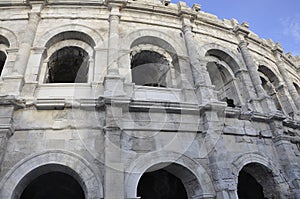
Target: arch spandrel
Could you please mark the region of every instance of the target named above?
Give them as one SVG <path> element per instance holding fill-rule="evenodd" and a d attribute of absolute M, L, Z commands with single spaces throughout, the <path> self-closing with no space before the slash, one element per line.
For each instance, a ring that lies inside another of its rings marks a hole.
<path fill-rule="evenodd" d="M 206 171 L 202 166 L 202 165 L 198 163 L 192 159 L 184 155 L 173 152 L 163 151 L 155 152 L 146 154 L 140 157 L 134 161 L 126 168 L 125 173 L 126 171 L 125 180 L 125 193 L 127 197 L 136 197 L 137 189 L 138 184 L 141 177 L 147 170 L 151 168 L 161 164 L 166 166 L 172 163 L 178 164 L 186 169 L 195 176 L 199 184 L 201 189 L 201 193 L 197 193 L 198 195 L 209 196 L 215 196 L 215 192 L 211 177 L 209 175 Z"/>
<path fill-rule="evenodd" d="M 2 179 L 0 183 L 0 198 L 14 199 L 13 196 L 16 188 L 23 178 L 28 174 L 38 168 L 44 166 L 51 165 L 55 164 L 67 167 L 75 172 L 79 176 L 81 181 L 86 189 L 85 191 L 86 195 L 86 199 L 98 199 L 103 198 L 103 186 L 101 181 L 96 174 L 93 169 L 87 161 L 76 154 L 70 152 L 58 150 L 54 150 L 52 151 L 48 151 L 41 153 L 33 155 L 24 159 L 15 165 Z"/>

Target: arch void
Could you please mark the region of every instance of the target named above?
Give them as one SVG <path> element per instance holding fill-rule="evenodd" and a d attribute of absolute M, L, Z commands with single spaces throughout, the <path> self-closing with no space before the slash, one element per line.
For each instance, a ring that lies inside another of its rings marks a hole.
<path fill-rule="evenodd" d="M 88 65 L 88 61 L 89 57 L 87 52 L 81 48 L 77 47 L 69 46 L 70 47 L 65 47 L 59 50 L 52 54 L 48 62 L 48 76 L 46 80 L 47 83 L 86 83 L 87 81 Z"/>
<path fill-rule="evenodd" d="M 300 86 L 298 84 L 294 83 L 293 82 L 294 87 L 295 87 L 298 94 L 300 97 Z"/>
<path fill-rule="evenodd" d="M 130 47 L 132 56 L 131 59 L 131 64 L 132 78 L 133 82 L 139 85 L 151 86 L 162 87 L 170 87 L 178 85 L 180 82 L 180 70 L 178 56 L 175 49 L 167 42 L 163 39 L 151 36 L 143 36 L 138 38 L 137 38 L 131 43 Z M 136 49 L 140 52 L 135 53 Z M 159 49 L 159 52 L 155 51 Z"/>
<path fill-rule="evenodd" d="M 263 165 L 258 163 L 252 163 L 245 165 L 239 173 L 238 182 L 238 193 L 239 199 L 249 199 L 253 198 L 257 199 L 272 198 L 279 198 L 280 194 L 280 189 L 273 176 L 273 174 L 271 170 Z"/>
<path fill-rule="evenodd" d="M 273 100 L 277 110 L 283 111 L 283 108 L 280 102 L 279 96 L 278 96 L 277 92 L 277 88 L 278 88 L 280 84 L 278 83 L 280 82 L 279 78 L 275 75 L 273 71 L 267 67 L 263 65 L 260 65 L 258 68 L 258 72 L 260 73 L 260 77 L 262 82 L 262 86 L 266 92 Z"/>
<path fill-rule="evenodd" d="M 65 166 L 56 164 L 47 164 L 39 167 L 33 170 L 24 176 L 18 184 L 15 189 L 13 194 L 12 199 L 50 199 L 54 198 L 75 199 L 85 199 L 85 195 L 84 191 L 87 188 L 83 185 L 81 185 L 81 181 L 82 181 L 77 173 L 71 169 Z"/>
<path fill-rule="evenodd" d="M 2 51 L 0 51 L 0 76 L 1 76 L 5 63 L 7 57 L 5 53 Z"/>
<path fill-rule="evenodd" d="M 60 172 L 51 172 L 41 175 L 35 179 L 33 179 L 29 185 L 28 185 L 22 193 L 20 197 L 20 199 L 51 199 L 55 198 L 72 199 L 84 199 L 84 192 L 79 183 L 71 176 L 67 174 Z"/>
<path fill-rule="evenodd" d="M 163 163 L 152 166 L 144 172 L 139 181 L 137 189 L 137 196 L 141 196 L 141 198 L 149 199 L 153 198 L 162 199 L 185 199 L 192 198 L 198 195 L 202 190 L 199 182 L 198 181 L 196 176 L 189 170 L 183 166 L 179 164 L 173 163 Z"/>
<path fill-rule="evenodd" d="M 154 199 L 152 198 L 159 199 L 188 199 L 186 191 L 183 184 L 181 180 L 167 171 L 163 169 L 160 169 L 160 170 L 144 173 L 140 180 L 138 187 L 138 191 L 137 195 L 142 198 L 145 199 Z"/>
<path fill-rule="evenodd" d="M 220 50 L 216 49 L 212 49 L 207 51 L 206 55 L 204 55 L 208 57 L 209 61 L 207 65 L 207 70 L 209 74 L 211 82 L 215 87 L 214 88 L 218 98 L 218 100 L 227 102 L 228 107 L 232 107 L 241 106 L 241 97 L 238 91 L 239 91 L 238 85 L 235 79 L 234 73 L 239 69 L 238 65 L 232 57 L 226 53 Z"/>
<path fill-rule="evenodd" d="M 5 46 L 10 47 L 10 43 L 8 39 L 5 37 L 1 35 L 0 36 L 0 44 L 4 44 Z"/>
<path fill-rule="evenodd" d="M 236 73 L 240 68 L 238 64 L 235 60 L 235 59 L 230 56 L 230 55 L 223 51 L 218 49 L 211 49 L 206 52 L 205 56 L 209 56 L 214 57 L 225 62 L 231 69 L 233 73 Z"/>
<path fill-rule="evenodd" d="M 132 58 L 131 63 L 132 81 L 137 85 L 149 86 L 160 87 L 167 87 L 167 78 L 170 67 L 168 62 L 166 58 L 160 54 L 152 51 L 146 50 L 145 50 L 135 54 Z"/>

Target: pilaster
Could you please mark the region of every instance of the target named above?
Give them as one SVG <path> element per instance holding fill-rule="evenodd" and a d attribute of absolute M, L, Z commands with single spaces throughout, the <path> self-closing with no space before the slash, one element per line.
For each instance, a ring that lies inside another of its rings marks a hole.
<path fill-rule="evenodd" d="M 259 75 L 257 71 L 257 68 L 252 57 L 250 52 L 248 48 L 248 43 L 246 40 L 247 35 L 251 32 L 248 30 L 248 26 L 245 22 L 241 25 L 237 25 L 234 30 L 239 41 L 239 45 L 238 46 L 240 50 L 245 63 L 254 87 L 256 94 L 257 99 L 253 99 L 254 102 L 256 101 L 260 102 L 261 107 L 264 112 L 275 112 L 276 110 L 275 105 L 271 98 L 267 94 L 265 90 L 264 90 L 262 86 L 262 82 Z M 257 106 L 258 106 L 258 103 L 253 103 Z M 257 107 L 257 111 L 261 109 Z"/>
<path fill-rule="evenodd" d="M 180 4 L 179 2 L 180 8 L 179 10 L 182 22 L 182 30 L 184 34 L 185 41 L 190 60 L 190 65 L 194 83 L 195 88 L 194 88 L 198 99 L 200 104 L 205 104 L 212 100 L 216 101 L 216 96 L 214 95 L 213 88 L 210 82 L 208 71 L 206 69 L 207 62 L 203 60 L 201 61 L 199 60 L 198 49 L 197 51 L 196 41 L 194 41 L 192 30 L 192 26 L 191 19 L 192 21 L 195 14 L 189 10 L 185 8 L 187 7 L 181 2 Z"/>
<path fill-rule="evenodd" d="M 289 102 L 295 113 L 299 115 L 300 107 L 300 97 L 296 89 L 293 84 L 293 83 L 289 77 L 286 67 L 282 59 L 281 55 L 283 52 L 283 50 L 279 44 L 276 44 L 273 50 L 273 51 L 276 61 L 277 66 L 282 76 L 289 93 L 291 95 L 292 101 Z"/>
<path fill-rule="evenodd" d="M 105 165 L 104 188 L 104 199 L 117 199 L 125 197 L 124 184 L 124 169 L 122 157 L 122 146 L 121 142 L 122 134 L 122 119 L 124 106 L 127 106 L 129 103 L 129 99 L 111 98 L 107 98 L 102 102 L 105 104 L 106 112 L 105 139 Z"/>
<path fill-rule="evenodd" d="M 38 0 L 32 1 L 34 0 L 30 1 L 29 0 L 30 7 L 31 5 L 31 10 L 28 14 L 28 23 L 26 27 L 24 27 L 24 33 L 22 37 L 18 51 L 16 55 L 16 61 L 12 70 L 10 74 L 10 75 L 3 79 L 8 81 L 8 83 L 4 85 L 4 90 L 8 93 L 12 95 L 19 95 L 21 90 L 24 83 L 24 74 L 26 69 L 34 39 L 35 39 L 37 29 L 40 19 L 40 13 L 42 9 L 44 4 L 44 0 Z"/>
<path fill-rule="evenodd" d="M 227 159 L 228 155 L 227 156 L 228 152 L 222 137 L 223 131 L 223 123 L 221 119 L 222 116 L 225 117 L 225 113 L 226 103 L 213 103 L 207 107 L 203 115 L 204 124 L 206 133 L 205 137 L 206 143 L 205 142 L 209 161 L 209 167 L 211 170 L 214 184 L 218 199 L 238 199 L 237 194 L 237 185 L 235 181 L 231 170 L 231 166 Z"/>
<path fill-rule="evenodd" d="M 123 96 L 125 95 L 124 90 L 124 79 L 121 78 L 119 72 L 119 26 L 121 14 L 120 13 L 121 8 L 125 6 L 127 2 L 126 0 L 108 0 L 107 3 L 109 10 L 110 8 L 109 25 L 109 32 L 108 49 L 107 72 L 107 74 L 104 80 L 104 86 L 105 88 L 104 95 L 109 97 L 116 96 Z"/>
<path fill-rule="evenodd" d="M 298 163 L 299 165 L 298 157 L 295 157 L 295 154 L 290 152 L 293 152 L 291 140 L 292 141 L 294 140 L 288 136 L 286 136 L 284 131 L 283 120 L 286 118 L 282 118 L 278 117 L 279 118 L 274 118 L 272 122 L 270 124 L 271 130 L 273 131 L 274 137 L 273 141 L 279 158 L 280 164 L 281 164 L 288 179 L 288 182 L 291 188 L 292 188 L 292 192 L 286 194 L 289 194 L 291 198 L 299 198 L 300 194 L 300 173 Z M 287 190 L 283 190 L 281 191 L 285 191 Z"/>

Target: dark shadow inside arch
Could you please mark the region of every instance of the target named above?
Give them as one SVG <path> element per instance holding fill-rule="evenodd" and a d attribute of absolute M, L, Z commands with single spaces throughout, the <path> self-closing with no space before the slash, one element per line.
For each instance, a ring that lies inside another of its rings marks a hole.
<path fill-rule="evenodd" d="M 197 197 L 203 193 L 201 186 L 196 176 L 190 170 L 183 166 L 179 164 L 175 163 L 160 163 L 149 168 L 141 177 L 138 184 L 137 191 L 137 196 L 143 199 L 185 199 Z"/>
<path fill-rule="evenodd" d="M 255 179 L 255 178 L 243 170 L 239 173 L 238 182 L 238 193 L 239 199 L 264 199 L 263 188 Z"/>
<path fill-rule="evenodd" d="M 295 87 L 298 94 L 300 97 L 300 86 L 298 84 L 294 83 L 293 82 L 294 87 Z"/>
<path fill-rule="evenodd" d="M 0 76 L 1 76 L 5 63 L 7 57 L 5 53 L 1 51 L 0 52 Z"/>
<path fill-rule="evenodd" d="M 147 50 L 145 50 L 138 53 L 132 57 L 131 62 L 132 82 L 136 84 L 137 85 L 149 86 L 158 87 L 167 87 L 167 76 L 169 72 L 170 68 L 169 64 L 166 58 L 160 54 L 158 53 Z"/>
<path fill-rule="evenodd" d="M 159 170 L 145 173 L 142 177 L 139 182 L 137 195 L 144 199 L 188 199 L 186 191 L 182 182 L 180 179 L 163 169 Z"/>
<path fill-rule="evenodd" d="M 21 195 L 20 199 L 52 199 L 56 198 L 69 199 L 84 199 L 84 193 L 81 187 L 77 181 L 71 176 L 67 174 L 59 172 L 49 172 L 38 177 L 31 182 L 25 189 Z"/>
<path fill-rule="evenodd" d="M 165 56 L 151 50 L 144 50 L 138 53 L 132 57 L 131 62 L 132 75 L 133 83 L 140 85 L 156 87 L 176 87 L 182 83 L 181 80 L 180 73 L 179 59 L 176 51 L 173 46 L 164 40 L 160 38 L 149 36 L 142 36 L 133 41 L 130 47 L 131 49 L 137 46 L 142 45 L 150 45 L 154 47 L 158 47 L 164 49 L 165 52 L 170 55 L 171 59 L 168 61 Z M 170 71 L 172 67 L 173 72 Z M 145 78 L 145 81 L 141 80 Z"/>
<path fill-rule="evenodd" d="M 46 79 L 46 83 L 86 83 L 88 78 L 88 61 L 89 57 L 87 52 L 81 48 L 77 47 L 69 46 L 71 47 L 65 47 L 53 53 L 49 59 L 48 66 L 48 76 Z"/>
<path fill-rule="evenodd" d="M 280 198 L 280 194 L 279 190 L 278 185 L 275 181 L 273 173 L 270 169 L 261 164 L 257 163 L 250 163 L 243 167 L 243 169 L 239 172 L 238 181 L 238 195 L 239 199 L 259 199 L 276 198 Z"/>
<path fill-rule="evenodd" d="M 46 164 L 48 165 L 41 166 L 33 170 L 24 176 L 18 183 L 18 184 L 14 190 L 11 199 L 56 199 L 60 198 L 65 199 L 85 199 L 86 191 L 86 187 L 84 183 L 78 174 L 74 171 L 68 167 L 62 165 L 56 164 Z"/>

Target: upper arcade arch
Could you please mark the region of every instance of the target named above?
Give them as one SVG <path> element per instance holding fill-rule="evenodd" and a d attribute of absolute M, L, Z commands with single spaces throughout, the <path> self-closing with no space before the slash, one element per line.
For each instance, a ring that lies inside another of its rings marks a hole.
<path fill-rule="evenodd" d="M 219 49 L 209 49 L 205 54 L 205 58 L 201 58 L 208 62 L 206 66 L 212 84 L 214 85 L 214 89 L 216 93 L 218 100 L 222 101 L 226 101 L 228 106 L 233 107 L 238 106 L 242 106 L 243 100 L 239 91 L 241 86 L 242 82 L 239 82 L 235 75 L 239 70 L 239 66 L 235 60 L 229 55 L 225 52 Z"/>
<path fill-rule="evenodd" d="M 69 152 L 56 150 L 54 151 L 49 151 L 33 155 L 23 160 L 15 165 L 2 179 L 0 183 L 0 198 L 15 199 L 16 196 L 22 192 L 23 188 L 22 183 L 28 184 L 25 178 L 27 174 L 31 174 L 36 177 L 43 171 L 42 173 L 46 173 L 54 170 L 66 173 L 74 177 L 79 183 L 83 189 L 84 193 L 86 199 L 98 199 L 103 198 L 103 187 L 101 181 L 97 176 L 93 169 L 87 161 L 75 154 Z M 42 168 L 44 168 L 39 172 L 35 172 Z"/>
<path fill-rule="evenodd" d="M 238 54 L 231 51 L 227 48 L 226 48 L 221 45 L 214 43 L 211 43 L 201 46 L 200 45 L 198 49 L 199 53 L 199 58 L 201 59 L 210 54 L 215 56 L 224 61 L 231 67 L 232 71 L 234 74 L 240 70 L 242 69 L 246 69 L 246 67 L 243 61 L 239 56 Z M 210 52 L 209 54 L 207 53 Z"/>
<path fill-rule="evenodd" d="M 149 30 L 139 30 L 131 33 L 122 40 L 122 45 L 121 50 L 129 53 L 122 56 L 126 59 L 121 62 L 130 64 L 132 82 L 138 85 L 145 85 L 168 87 L 176 87 L 180 85 L 181 79 L 181 72 L 179 60 L 179 56 L 181 56 L 186 53 L 183 48 L 182 44 L 175 41 L 168 35 L 159 31 Z M 150 77 L 142 74 L 155 74 Z M 121 63 L 121 68 L 128 67 Z M 137 63 L 141 63 L 141 65 L 136 66 Z M 140 77 L 143 75 L 144 78 L 135 78 Z M 146 81 L 138 81 L 141 79 Z"/>
<path fill-rule="evenodd" d="M 6 50 L 9 48 L 10 44 L 10 43 L 7 38 L 1 35 L 0 36 L 0 77 L 2 74 L 2 72 L 7 59 L 7 54 Z"/>
<path fill-rule="evenodd" d="M 0 27 L 0 43 L 6 44 L 5 45 L 9 48 L 17 48 L 19 44 L 18 39 L 15 33 L 14 33 L 10 30 L 3 28 Z"/>
<path fill-rule="evenodd" d="M 121 40 L 121 49 L 130 51 L 131 48 L 140 44 L 150 44 L 161 47 L 162 48 L 172 55 L 182 56 L 186 56 L 187 52 L 185 46 L 184 46 L 182 41 L 180 42 L 174 40 L 172 36 L 160 31 L 155 30 L 151 29 L 142 29 L 132 32 L 131 32 Z"/>
<path fill-rule="evenodd" d="M 83 25 L 77 24 L 70 24 L 66 25 L 63 25 L 55 28 L 51 28 L 51 30 L 50 31 L 46 31 L 41 37 L 37 37 L 34 43 L 34 46 L 45 47 L 50 46 L 58 41 L 60 41 L 70 39 L 74 39 L 84 41 L 88 43 L 90 43 L 90 45 L 94 47 L 98 47 L 103 46 L 105 49 L 106 45 L 104 41 L 104 40 L 98 32 L 93 29 Z"/>
<path fill-rule="evenodd" d="M 143 174 L 148 171 L 153 171 L 158 170 L 163 168 L 180 179 L 184 182 L 188 182 L 190 180 L 195 187 L 193 191 L 188 185 L 185 185 L 185 188 L 189 197 L 194 196 L 208 196 L 212 197 L 215 196 L 215 191 L 211 179 L 209 175 L 203 167 L 198 163 L 184 155 L 173 152 L 160 151 L 158 152 L 148 153 L 142 156 L 130 164 L 125 171 L 126 172 L 125 181 L 125 191 L 126 197 L 136 197 L 138 184 Z M 180 173 L 178 172 L 180 169 Z"/>
<path fill-rule="evenodd" d="M 82 32 L 74 31 L 65 31 L 55 35 L 46 42 L 45 47 L 46 45 L 45 52 L 42 54 L 43 58 L 43 64 L 42 68 L 39 83 L 87 83 L 91 78 L 93 73 L 91 63 L 93 63 L 95 42 L 90 36 Z"/>

